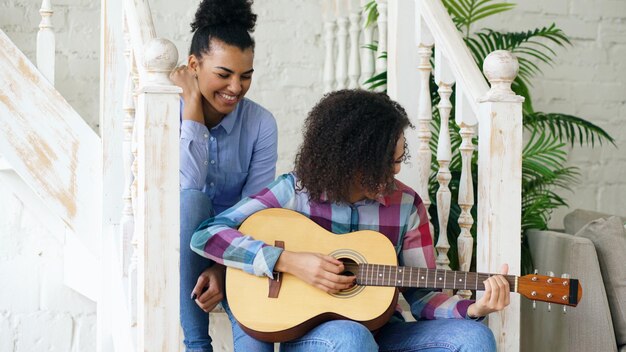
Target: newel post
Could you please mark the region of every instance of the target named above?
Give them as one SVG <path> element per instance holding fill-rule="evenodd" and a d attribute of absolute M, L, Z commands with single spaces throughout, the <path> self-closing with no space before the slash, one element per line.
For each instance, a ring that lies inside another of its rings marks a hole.
<path fill-rule="evenodd" d="M 520 275 L 521 262 L 521 189 L 522 165 L 522 103 L 524 98 L 515 94 L 511 89 L 511 84 L 517 74 L 519 67 L 516 57 L 509 52 L 500 50 L 490 53 L 484 62 L 483 72 L 491 84 L 491 89 L 480 100 L 479 133 L 477 244 L 477 272 L 499 272 L 502 263 L 509 263 L 509 274 Z M 499 351 L 519 351 L 520 331 L 520 301 L 518 295 L 511 295 L 511 303 L 503 312 L 490 314 L 489 325 L 494 333 Z"/>
<path fill-rule="evenodd" d="M 179 335 L 179 234 L 179 98 L 180 88 L 172 85 L 168 77 L 178 60 L 178 54 L 175 45 L 168 40 L 156 38 L 149 41 L 144 48 L 144 67 L 146 71 L 146 80 L 140 83 L 135 123 L 137 135 L 138 183 L 137 211 L 135 215 L 136 231 L 138 231 L 138 330 L 137 351 L 178 351 L 181 339 Z"/>

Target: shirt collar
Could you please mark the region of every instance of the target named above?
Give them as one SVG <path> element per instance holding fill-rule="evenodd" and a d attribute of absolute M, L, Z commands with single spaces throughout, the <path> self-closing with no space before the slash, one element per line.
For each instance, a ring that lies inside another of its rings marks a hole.
<path fill-rule="evenodd" d="M 239 115 L 240 106 L 242 105 L 243 100 L 237 104 L 237 105 L 233 111 L 225 116 L 222 120 L 215 128 L 222 126 L 222 127 L 228 135 L 233 129 L 237 119 Z"/>

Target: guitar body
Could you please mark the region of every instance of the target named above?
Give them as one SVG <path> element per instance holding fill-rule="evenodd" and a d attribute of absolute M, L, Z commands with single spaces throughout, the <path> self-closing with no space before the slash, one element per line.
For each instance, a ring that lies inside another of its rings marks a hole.
<path fill-rule="evenodd" d="M 226 291 L 228 302 L 234 316 L 243 330 L 257 339 L 270 342 L 288 341 L 300 337 L 317 325 L 330 319 L 348 319 L 362 323 L 371 330 L 378 329 L 387 322 L 393 313 L 397 300 L 397 291 L 396 287 L 360 286 L 335 294 L 330 294 L 312 286 L 289 274 L 281 273 L 278 281 L 280 289 L 276 298 L 269 298 L 269 279 L 248 274 L 238 269 L 228 268 L 226 276 Z M 285 250 L 297 252 L 312 252 L 330 255 L 338 259 L 364 263 L 397 265 L 397 259 L 394 247 L 385 236 L 373 231 L 361 231 L 339 235 L 328 232 L 303 215 L 286 209 L 266 209 L 255 214 L 246 220 L 238 230 L 243 233 L 273 246 L 278 241 L 283 241 Z"/>

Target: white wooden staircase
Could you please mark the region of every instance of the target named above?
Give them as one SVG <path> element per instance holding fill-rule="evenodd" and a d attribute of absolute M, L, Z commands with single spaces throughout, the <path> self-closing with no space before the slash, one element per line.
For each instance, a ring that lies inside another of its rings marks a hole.
<path fill-rule="evenodd" d="M 179 351 L 181 340 L 178 315 L 178 149 L 179 89 L 171 84 L 167 75 L 179 59 L 173 43 L 157 37 L 147 0 L 102 0 L 100 135 L 96 135 L 54 88 L 54 41 L 49 20 L 51 13 L 50 0 L 44 0 L 37 69 L 0 30 L 0 156 L 0 169 L 13 169 L 65 227 L 66 265 L 66 284 L 98 303 L 98 351 Z M 413 166 L 403 168 L 401 179 L 418 190 L 429 206 L 427 185 L 430 171 L 431 112 L 429 82 L 432 71 L 430 56 L 435 51 L 435 78 L 440 96 L 441 133 L 437 150 L 439 190 L 437 194 L 438 222 L 458 221 L 463 231 L 458 240 L 461 268 L 468 271 L 473 241 L 469 232 L 474 221 L 468 210 L 475 204 L 470 160 L 475 149 L 471 137 L 479 135 L 477 268 L 483 272 L 497 271 L 501 263 L 509 262 L 511 275 L 520 273 L 521 122 L 521 99 L 509 89 L 517 69 L 515 57 L 505 52 L 492 53 L 482 70 L 491 83 L 491 89 L 473 60 L 440 0 L 376 0 L 380 14 L 375 27 L 363 28 L 362 0 L 322 0 L 325 44 L 324 83 L 325 90 L 362 87 L 365 79 L 376 73 L 388 71 L 388 94 L 405 106 L 417 130 L 409 133 Z M 450 219 L 449 165 L 452 153 L 448 128 L 452 106 L 449 97 L 456 84 L 455 122 L 460 126 L 463 173 L 458 203 L 463 211 L 459 219 Z M 516 296 L 505 313 L 493 314 L 489 321 L 501 351 L 519 351 L 519 300 Z M 449 245 L 444 229 L 437 245 L 439 267 L 447 267 Z M 378 40 L 378 54 L 362 49 L 361 45 Z M 388 59 L 379 55 L 386 50 Z"/>

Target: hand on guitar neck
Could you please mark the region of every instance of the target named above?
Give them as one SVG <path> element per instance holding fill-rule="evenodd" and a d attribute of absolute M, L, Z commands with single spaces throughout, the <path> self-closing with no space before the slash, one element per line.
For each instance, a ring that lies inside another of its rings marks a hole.
<path fill-rule="evenodd" d="M 483 282 L 485 286 L 484 295 L 474 303 L 469 306 L 467 312 L 470 317 L 476 318 L 485 316 L 493 312 L 500 311 L 510 304 L 510 289 L 508 281 L 502 276 L 508 274 L 508 264 L 503 264 L 500 271 L 502 275 L 498 275 L 492 276 Z"/>
<path fill-rule="evenodd" d="M 315 253 L 283 251 L 275 266 L 276 271 L 292 274 L 308 284 L 328 293 L 335 293 L 353 287 L 356 277 L 352 276 L 341 275 L 345 270 L 343 263 L 334 257 Z"/>

